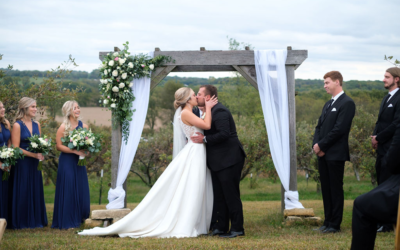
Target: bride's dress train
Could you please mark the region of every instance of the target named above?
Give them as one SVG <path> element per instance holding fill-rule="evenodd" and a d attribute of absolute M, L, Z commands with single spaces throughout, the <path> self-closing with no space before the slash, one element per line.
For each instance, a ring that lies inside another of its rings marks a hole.
<path fill-rule="evenodd" d="M 213 201 L 212 185 L 210 172 L 206 165 L 206 153 L 204 144 L 197 144 L 190 141 L 190 136 L 195 132 L 199 132 L 203 133 L 203 131 L 193 126 L 189 126 L 185 124 L 179 119 L 180 125 L 189 141 L 186 145 L 173 160 L 137 207 L 124 218 L 105 228 L 98 227 L 80 232 L 79 235 L 113 235 L 117 234 L 121 237 L 130 237 L 134 238 L 143 237 L 157 237 L 161 238 L 170 237 L 195 237 L 208 232 L 211 220 Z"/>

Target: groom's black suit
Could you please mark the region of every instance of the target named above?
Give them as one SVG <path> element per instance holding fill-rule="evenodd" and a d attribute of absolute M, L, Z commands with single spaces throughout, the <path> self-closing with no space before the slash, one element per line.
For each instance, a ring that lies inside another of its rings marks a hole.
<path fill-rule="evenodd" d="M 241 173 L 244 163 L 246 155 L 237 135 L 235 123 L 229 110 L 223 104 L 219 103 L 212 108 L 212 121 L 210 130 L 205 130 L 206 141 L 207 165 L 211 171 L 212 177 L 214 196 L 214 210 L 218 211 L 217 216 L 217 222 L 212 229 L 218 229 L 225 232 L 229 230 L 229 221 L 231 221 L 231 231 L 244 231 L 243 226 L 243 212 L 239 186 Z M 199 115 L 199 110 L 194 110 L 195 115 Z"/>

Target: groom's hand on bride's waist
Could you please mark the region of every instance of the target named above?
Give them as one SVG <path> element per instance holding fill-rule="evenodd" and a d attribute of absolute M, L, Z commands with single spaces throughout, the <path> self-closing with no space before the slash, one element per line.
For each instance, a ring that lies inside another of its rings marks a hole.
<path fill-rule="evenodd" d="M 200 133 L 196 133 L 196 134 L 190 137 L 191 141 L 195 143 L 204 143 L 203 139 L 204 137 L 204 135 Z"/>

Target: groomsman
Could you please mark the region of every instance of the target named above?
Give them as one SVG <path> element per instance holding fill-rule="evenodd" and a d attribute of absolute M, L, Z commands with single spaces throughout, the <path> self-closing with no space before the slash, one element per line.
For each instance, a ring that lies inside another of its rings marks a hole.
<path fill-rule="evenodd" d="M 398 155 L 400 151 L 400 124 L 398 124 L 390 146 L 386 155 L 382 160 L 387 170 L 391 174 L 389 178 L 374 189 L 369 192 L 358 197 L 354 201 L 352 221 L 352 239 L 351 250 L 370 250 L 374 249 L 375 241 L 377 230 L 376 230 L 378 223 L 392 224 L 396 224 L 399 200 L 400 176 L 400 162 L 398 159 Z"/>
<path fill-rule="evenodd" d="M 340 231 L 340 225 L 342 221 L 344 200 L 343 185 L 344 168 L 345 162 L 350 160 L 348 139 L 352 121 L 355 114 L 355 104 L 353 100 L 345 94 L 342 88 L 343 78 L 340 72 L 336 71 L 332 71 L 324 74 L 324 87 L 327 93 L 333 96 L 324 106 L 322 112 L 315 130 L 313 145 L 313 149 L 318 158 L 318 163 L 322 193 L 325 218 L 324 225 L 317 229 L 313 229 L 326 233 L 335 233 Z"/>
<path fill-rule="evenodd" d="M 399 85 L 400 69 L 396 67 L 393 67 L 386 70 L 383 81 L 384 82 L 384 86 L 389 92 L 382 101 L 380 108 L 377 122 L 372 137 L 371 135 L 373 148 L 377 150 L 377 157 L 375 166 L 378 184 L 379 186 L 390 177 L 390 173 L 385 165 L 381 163 L 390 146 L 396 127 L 400 120 L 400 112 L 396 112 L 400 109 L 400 96 Z M 384 225 L 379 227 L 378 232 L 387 232 L 393 230 L 392 225 Z"/>

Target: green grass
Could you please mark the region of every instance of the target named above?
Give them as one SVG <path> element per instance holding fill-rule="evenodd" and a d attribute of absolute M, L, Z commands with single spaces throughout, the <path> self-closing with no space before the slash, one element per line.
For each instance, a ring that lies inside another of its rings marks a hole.
<path fill-rule="evenodd" d="M 250 188 L 250 178 L 245 178 L 240 185 L 242 201 L 281 201 L 281 185 L 279 180 L 275 182 L 265 178 L 259 178 L 257 181 L 257 186 L 254 190 Z M 354 176 L 349 175 L 344 177 L 344 194 L 345 200 L 353 200 L 360 195 L 371 190 L 373 187 L 368 179 L 362 179 L 361 181 L 357 181 Z M 150 188 L 143 184 L 139 178 L 134 175 L 130 175 L 128 179 L 127 186 L 128 189 L 127 196 L 128 203 L 137 203 L 141 201 L 148 192 Z M 298 175 L 298 188 L 300 200 L 322 200 L 321 194 L 316 192 L 317 183 L 311 180 L 307 184 L 307 182 L 304 176 Z M 100 178 L 92 175 L 89 180 L 91 204 L 98 204 L 99 200 Z M 45 203 L 54 203 L 55 186 L 52 184 L 44 187 Z M 105 180 L 103 181 L 102 204 L 107 204 L 107 196 L 109 188 Z"/>
<path fill-rule="evenodd" d="M 0 249 L 349 249 L 351 242 L 351 219 L 353 200 L 346 200 L 344 208 L 344 215 L 341 233 L 326 235 L 313 231 L 314 226 L 299 223 L 289 226 L 284 225 L 280 210 L 280 201 L 249 201 L 243 202 L 246 237 L 227 240 L 214 237 L 203 236 L 196 238 L 172 239 L 162 239 L 148 238 L 140 239 L 120 238 L 115 236 L 97 237 L 80 236 L 76 234 L 77 229 L 64 230 L 52 229 L 48 226 L 40 229 L 6 230 L 0 245 Z M 377 236 L 376 249 L 394 249 L 394 233 L 384 233 Z M 323 217 L 322 201 L 302 200 L 304 207 L 313 208 L 317 216 Z M 49 222 L 51 226 L 53 204 L 47 204 Z M 91 209 L 104 209 L 105 205 L 92 205 Z M 130 203 L 128 207 L 133 208 L 138 204 Z"/>

